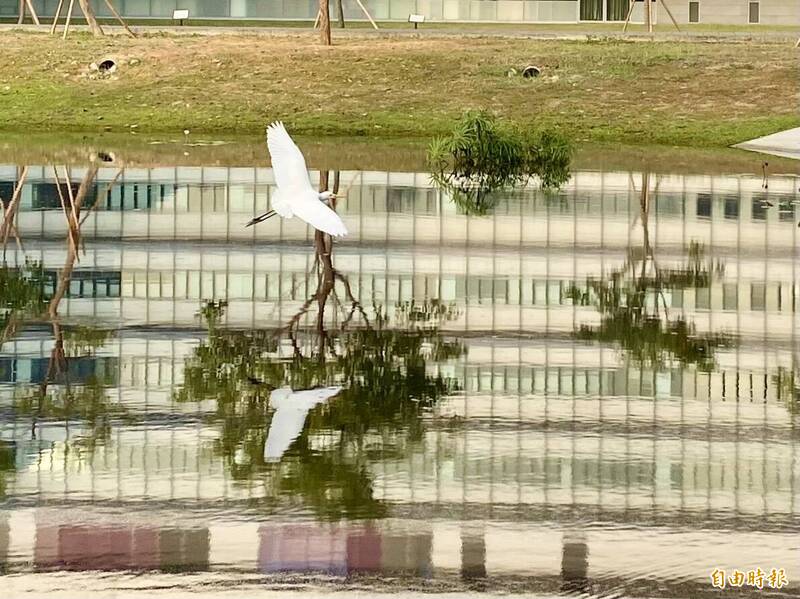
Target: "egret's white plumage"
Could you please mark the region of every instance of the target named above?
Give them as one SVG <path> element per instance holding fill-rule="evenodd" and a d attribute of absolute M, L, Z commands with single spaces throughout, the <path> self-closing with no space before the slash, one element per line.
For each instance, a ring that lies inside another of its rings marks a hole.
<path fill-rule="evenodd" d="M 335 196 L 329 192 L 318 193 L 311 185 L 305 161 L 300 150 L 291 138 L 281 122 L 275 122 L 267 127 L 267 145 L 270 153 L 275 180 L 278 188 L 271 198 L 272 210 L 250 221 L 247 226 L 263 221 L 275 214 L 287 219 L 295 216 L 319 230 L 334 236 L 344 236 L 348 232 L 342 220 L 324 201 Z"/>
<path fill-rule="evenodd" d="M 295 391 L 290 388 L 286 387 L 271 391 L 269 403 L 275 411 L 272 418 L 264 450 L 264 461 L 279 461 L 283 454 L 302 431 L 308 412 L 316 406 L 327 401 L 342 392 L 342 387 L 332 387 Z"/>

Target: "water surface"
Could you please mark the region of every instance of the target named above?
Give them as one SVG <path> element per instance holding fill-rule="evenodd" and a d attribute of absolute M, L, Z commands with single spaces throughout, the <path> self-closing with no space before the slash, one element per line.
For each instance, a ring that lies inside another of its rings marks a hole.
<path fill-rule="evenodd" d="M 274 178 L 267 166 L 217 164 L 208 148 L 200 165 L 160 151 L 157 163 L 129 165 L 47 158 L 0 165 L 0 198 L 17 214 L 8 232 L 0 283 L 0 570 L 13 595 L 147 592 L 165 596 L 195 593 L 372 591 L 654 597 L 711 597 L 711 572 L 785 569 L 789 585 L 726 589 L 739 596 L 796 596 L 800 577 L 800 333 L 800 195 L 797 175 L 772 173 L 765 187 L 757 157 L 749 174 L 718 164 L 609 166 L 579 159 L 570 182 L 556 192 L 528 188 L 500 194 L 488 216 L 469 216 L 433 186 L 418 156 L 394 161 L 392 150 L 367 160 L 317 148 L 329 169 L 311 176 L 346 195 L 336 206 L 352 234 L 332 245 L 296 220 L 242 227 L 252 216 L 268 209 Z"/>

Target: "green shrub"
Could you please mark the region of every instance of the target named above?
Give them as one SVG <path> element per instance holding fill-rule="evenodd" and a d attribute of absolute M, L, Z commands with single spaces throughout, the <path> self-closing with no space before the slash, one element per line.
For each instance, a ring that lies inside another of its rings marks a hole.
<path fill-rule="evenodd" d="M 469 214 L 485 214 L 493 207 L 497 191 L 529 183 L 531 179 L 537 178 L 543 188 L 558 187 L 568 180 L 572 151 L 570 143 L 556 132 L 531 132 L 498 123 L 491 114 L 482 111 L 466 113 L 449 136 L 435 138 L 430 144 L 427 157 L 434 184 L 452 195 L 454 201 Z"/>

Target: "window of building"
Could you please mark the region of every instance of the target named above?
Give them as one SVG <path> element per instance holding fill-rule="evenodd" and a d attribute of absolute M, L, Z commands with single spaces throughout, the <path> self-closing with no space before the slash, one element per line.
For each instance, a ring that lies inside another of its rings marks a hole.
<path fill-rule="evenodd" d="M 751 310 L 756 311 L 764 311 L 766 307 L 766 285 L 762 283 L 753 283 L 751 286 Z"/>
<path fill-rule="evenodd" d="M 89 271 L 75 270 L 71 278 L 69 287 L 67 291 L 70 298 L 93 298 L 120 297 L 121 272 L 112 271 Z M 45 275 L 45 295 L 50 296 L 56 291 L 57 273 L 49 270 Z"/>
<path fill-rule="evenodd" d="M 493 282 L 493 299 L 504 303 L 508 303 L 509 281 L 505 279 L 495 279 Z"/>
<path fill-rule="evenodd" d="M 723 310 L 734 310 L 738 309 L 738 286 L 734 283 L 727 283 L 723 285 Z"/>
<path fill-rule="evenodd" d="M 478 299 L 481 301 L 491 302 L 493 298 L 494 290 L 494 280 L 489 278 L 481 278 L 478 280 L 479 286 Z"/>
<path fill-rule="evenodd" d="M 60 210 L 61 206 L 58 185 L 49 183 L 37 183 L 32 186 L 33 191 L 32 196 L 32 210 Z M 93 206 L 97 193 L 97 185 L 90 186 L 84 199 L 84 205 Z M 70 197 L 70 193 L 66 183 L 61 183 L 61 192 L 64 198 Z M 71 186 L 73 198 L 77 193 L 81 184 L 74 181 Z M 2 197 L 10 197 L 10 195 Z"/>
<path fill-rule="evenodd" d="M 697 195 L 696 208 L 696 213 L 698 217 L 703 218 L 710 218 L 712 214 L 712 198 L 710 194 L 701 193 Z"/>
<path fill-rule="evenodd" d="M 736 196 L 725 197 L 724 204 L 724 218 L 731 220 L 737 220 L 739 216 L 739 198 Z"/>
<path fill-rule="evenodd" d="M 710 309 L 711 298 L 710 297 L 710 288 L 707 287 L 703 288 L 696 288 L 696 308 L 699 310 L 706 310 Z"/>
<path fill-rule="evenodd" d="M 624 21 L 626 18 L 630 4 L 628 0 L 607 0 L 606 5 L 606 21 Z"/>
<path fill-rule="evenodd" d="M 689 3 L 689 23 L 699 23 L 699 2 L 695 1 Z"/>
<path fill-rule="evenodd" d="M 15 187 L 16 187 L 15 183 L 8 181 L 0 181 L 0 198 L 11 198 L 13 194 Z"/>
<path fill-rule="evenodd" d="M 480 298 L 480 280 L 476 277 L 472 277 L 466 280 L 466 294 L 468 300 L 475 300 Z"/>
<path fill-rule="evenodd" d="M 656 210 L 657 214 L 662 215 L 669 215 L 682 216 L 684 212 L 684 199 L 682 193 L 662 193 L 655 194 Z"/>
<path fill-rule="evenodd" d="M 602 0 L 580 0 L 580 21 L 601 21 L 603 18 L 603 5 Z"/>
<path fill-rule="evenodd" d="M 413 213 L 416 196 L 416 189 L 412 187 L 387 187 L 386 208 L 387 212 L 396 213 Z"/>
<path fill-rule="evenodd" d="M 793 199 L 786 197 L 788 198 L 779 200 L 778 208 L 779 212 L 779 220 L 782 222 L 794 222 L 795 216 L 795 205 Z"/>
<path fill-rule="evenodd" d="M 548 281 L 547 286 L 547 305 L 560 305 L 562 297 L 561 294 L 561 281 Z"/>
<path fill-rule="evenodd" d="M 681 289 L 672 289 L 671 292 L 671 307 L 676 308 L 683 308 L 683 295 L 684 291 Z"/>
<path fill-rule="evenodd" d="M 749 24 L 756 24 L 760 23 L 760 2 L 749 2 Z"/>
<path fill-rule="evenodd" d="M 752 201 L 752 220 L 756 221 L 758 220 L 763 221 L 767 219 L 767 198 L 766 194 L 754 194 Z"/>

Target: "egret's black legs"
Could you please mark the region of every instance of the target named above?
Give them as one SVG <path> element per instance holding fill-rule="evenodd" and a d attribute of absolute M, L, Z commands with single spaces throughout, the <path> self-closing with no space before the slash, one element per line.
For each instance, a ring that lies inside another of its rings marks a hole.
<path fill-rule="evenodd" d="M 273 210 L 271 210 L 266 213 L 262 215 L 258 216 L 254 218 L 245 225 L 247 227 L 263 221 L 275 215 L 277 213 Z"/>

